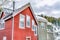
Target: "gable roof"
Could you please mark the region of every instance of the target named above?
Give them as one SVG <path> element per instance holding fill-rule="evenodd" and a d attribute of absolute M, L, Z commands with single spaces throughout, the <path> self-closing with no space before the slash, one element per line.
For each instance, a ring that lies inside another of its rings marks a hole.
<path fill-rule="evenodd" d="M 18 10 L 22 10 L 22 8 L 23 8 L 30 3 L 29 2 L 29 1 L 24 0 L 26 1 L 22 0 L 20 1 L 18 1 L 14 2 L 16 1 L 11 2 L 11 1 L 5 5 L 1 7 L 3 7 L 3 12 L 4 10 L 5 14 L 9 14 L 13 12 L 14 9 L 15 14 Z M 13 9 L 13 7 L 14 7 L 14 8 Z"/>
<path fill-rule="evenodd" d="M 21 2 L 15 2 L 14 11 L 13 11 L 13 6 L 11 6 L 11 8 L 8 7 L 4 7 L 4 9 L 3 9 L 5 12 L 7 10 L 11 11 L 9 15 L 12 17 L 13 17 L 18 14 L 18 12 L 20 12 L 27 8 L 27 7 L 30 7 L 31 10 L 32 12 L 32 14 L 37 24 L 37 21 L 34 13 L 32 8 L 30 4 L 30 2 L 26 2 L 25 4 L 24 2 L 21 3 Z M 6 19 L 5 20 L 9 19 L 10 17 Z M 10 14 L 12 14 L 12 16 Z M 24 4 L 23 3 L 24 3 Z M 7 17 L 7 16 L 6 16 Z"/>

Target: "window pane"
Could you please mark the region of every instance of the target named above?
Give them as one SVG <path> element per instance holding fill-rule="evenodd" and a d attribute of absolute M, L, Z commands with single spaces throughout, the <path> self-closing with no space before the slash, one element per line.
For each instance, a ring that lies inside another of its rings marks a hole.
<path fill-rule="evenodd" d="M 41 25 L 40 23 L 41 28 L 45 28 L 45 23 L 41 22 Z"/>
<path fill-rule="evenodd" d="M 35 26 L 33 24 L 32 29 L 34 32 L 35 30 Z"/>
<path fill-rule="evenodd" d="M 30 16 L 26 15 L 26 26 L 29 27 L 30 27 Z"/>
<path fill-rule="evenodd" d="M 37 26 L 35 24 L 35 29 L 34 33 L 37 34 Z"/>
<path fill-rule="evenodd" d="M 4 35 L 3 40 L 6 40 L 6 36 L 5 37 Z"/>
<path fill-rule="evenodd" d="M 21 14 L 20 15 L 20 28 L 24 28 L 25 26 L 25 22 L 24 24 L 25 20 L 25 16 Z"/>
<path fill-rule="evenodd" d="M 32 21 L 32 25 L 36 24 L 35 23 L 33 19 Z"/>
<path fill-rule="evenodd" d="M 0 29 L 4 28 L 4 20 L 0 20 Z"/>
<path fill-rule="evenodd" d="M 35 23 L 34 25 L 34 20 L 32 20 L 32 30 L 34 31 L 35 30 L 34 27 Z"/>

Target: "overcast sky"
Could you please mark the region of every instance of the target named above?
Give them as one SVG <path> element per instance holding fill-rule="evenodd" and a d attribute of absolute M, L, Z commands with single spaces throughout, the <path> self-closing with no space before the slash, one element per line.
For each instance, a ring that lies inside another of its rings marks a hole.
<path fill-rule="evenodd" d="M 44 14 L 45 15 L 52 16 L 57 18 L 60 17 L 60 0 L 30 0 L 33 2 L 31 2 L 36 15 Z"/>
<path fill-rule="evenodd" d="M 60 17 L 60 0 L 27 0 L 30 1 L 31 4 L 32 4 L 32 6 L 36 15 L 44 14 L 44 15 L 52 16 L 57 18 Z M 20 0 L 17 0 L 17 1 L 20 1 Z M 16 1 L 16 0 L 15 0 Z M 25 1 L 25 0 L 24 0 Z M 26 1 L 27 2 L 27 1 Z"/>

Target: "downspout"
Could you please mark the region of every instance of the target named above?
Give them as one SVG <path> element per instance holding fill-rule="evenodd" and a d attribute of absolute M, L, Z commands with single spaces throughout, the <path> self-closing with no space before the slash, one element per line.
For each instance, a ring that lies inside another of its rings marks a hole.
<path fill-rule="evenodd" d="M 12 40 L 14 40 L 14 16 L 12 19 Z M 13 17 L 15 6 L 15 1 L 13 1 L 13 10 L 12 15 Z"/>

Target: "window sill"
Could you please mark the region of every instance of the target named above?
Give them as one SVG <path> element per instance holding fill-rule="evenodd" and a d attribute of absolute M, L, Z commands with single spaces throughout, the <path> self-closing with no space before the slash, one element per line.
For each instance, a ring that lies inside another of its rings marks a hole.
<path fill-rule="evenodd" d="M 4 30 L 6 28 L 0 28 L 0 30 Z"/>
<path fill-rule="evenodd" d="M 36 31 L 34 30 L 32 29 L 32 31 Z"/>
<path fill-rule="evenodd" d="M 19 29 L 25 29 L 25 27 L 19 27 Z"/>
<path fill-rule="evenodd" d="M 30 28 L 30 26 L 25 26 L 28 28 Z"/>
<path fill-rule="evenodd" d="M 37 34 L 33 34 L 36 36 L 37 36 Z"/>

